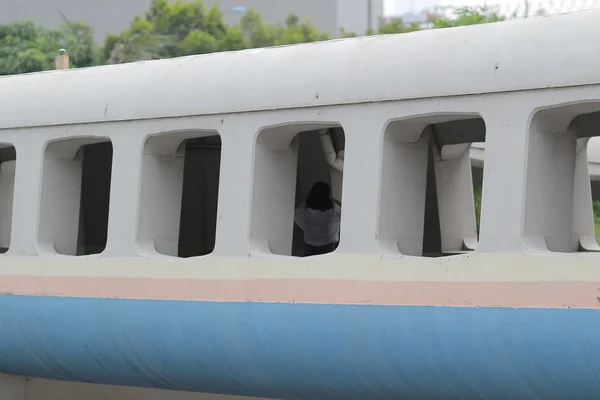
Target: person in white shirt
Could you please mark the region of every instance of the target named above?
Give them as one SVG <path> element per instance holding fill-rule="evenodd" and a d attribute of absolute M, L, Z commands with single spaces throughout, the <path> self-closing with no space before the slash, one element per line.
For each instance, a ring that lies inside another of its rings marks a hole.
<path fill-rule="evenodd" d="M 331 193 L 331 188 L 326 182 L 317 182 L 312 187 L 303 206 L 295 210 L 295 223 L 304 231 L 304 239 L 306 246 L 306 256 L 324 254 L 332 252 L 338 247 L 340 232 L 341 210 L 335 206 Z"/>

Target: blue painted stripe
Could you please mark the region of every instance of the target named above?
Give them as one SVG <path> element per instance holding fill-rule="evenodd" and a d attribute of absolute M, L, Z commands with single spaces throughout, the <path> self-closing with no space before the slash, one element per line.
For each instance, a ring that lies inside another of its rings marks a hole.
<path fill-rule="evenodd" d="M 44 378 L 292 399 L 407 399 L 411 400 L 456 399 L 541 399 L 546 400 L 597 399 L 600 392 L 600 310 L 481 308 L 193 302 L 21 296 L 2 295 L 0 299 L 0 371 Z"/>

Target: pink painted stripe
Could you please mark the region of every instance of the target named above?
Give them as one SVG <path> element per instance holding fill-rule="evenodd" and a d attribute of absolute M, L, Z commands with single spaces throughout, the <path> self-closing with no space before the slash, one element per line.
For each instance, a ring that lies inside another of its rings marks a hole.
<path fill-rule="evenodd" d="M 0 282 L 0 294 L 38 295 L 51 296 L 181 300 L 226 302 L 280 302 L 350 304 L 466 306 L 540 307 L 551 308 L 600 308 L 600 282 L 410 282 L 388 281 L 320 280 L 219 280 L 132 278 L 3 276 Z"/>

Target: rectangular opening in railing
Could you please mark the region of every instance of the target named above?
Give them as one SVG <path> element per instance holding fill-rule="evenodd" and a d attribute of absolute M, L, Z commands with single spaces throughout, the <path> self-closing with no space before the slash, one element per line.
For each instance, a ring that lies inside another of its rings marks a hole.
<path fill-rule="evenodd" d="M 9 249 L 11 240 L 12 218 L 13 203 L 16 161 L 16 152 L 14 147 L 8 144 L 0 143 L 0 253 L 5 253 Z"/>
<path fill-rule="evenodd" d="M 524 226 L 524 241 L 528 250 L 569 253 L 578 252 L 596 252 L 600 251 L 596 237 L 597 233 L 599 205 L 600 196 L 597 181 L 600 177 L 597 168 L 599 146 L 595 137 L 600 135 L 600 102 L 586 102 L 540 110 L 533 116 L 530 127 L 527 164 L 526 199 Z"/>
<path fill-rule="evenodd" d="M 308 256 L 331 253 L 338 247 L 340 231 L 344 149 L 345 142 L 343 129 L 336 124 L 299 123 L 263 129 L 258 135 L 255 152 L 254 181 L 251 226 L 251 245 L 254 250 L 281 255 Z"/>
<path fill-rule="evenodd" d="M 181 131 L 152 136 L 147 139 L 143 147 L 142 170 L 142 182 L 139 209 L 138 242 L 143 251 L 177 257 L 193 257 L 211 254 L 215 246 L 221 153 L 221 139 L 216 131 Z"/>
<path fill-rule="evenodd" d="M 471 114 L 443 114 L 393 121 L 388 125 L 384 134 L 379 230 L 380 245 L 384 252 L 416 256 L 438 257 L 460 254 L 475 250 L 478 240 L 478 215 L 476 194 L 480 193 L 480 188 L 474 186 L 472 158 L 481 157 L 474 165 L 481 167 L 483 163 L 482 145 L 485 141 L 485 123 L 479 116 Z"/>
<path fill-rule="evenodd" d="M 54 141 L 48 144 L 44 152 L 39 237 L 40 248 L 44 251 L 54 252 L 65 255 L 88 255 L 102 253 L 106 247 L 112 166 L 113 151 L 111 142 L 106 138 L 73 138 Z"/>

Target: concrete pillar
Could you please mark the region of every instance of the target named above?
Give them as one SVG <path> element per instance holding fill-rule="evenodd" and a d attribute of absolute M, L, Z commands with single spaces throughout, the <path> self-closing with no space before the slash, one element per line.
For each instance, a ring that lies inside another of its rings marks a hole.
<path fill-rule="evenodd" d="M 469 250 L 474 250 L 477 244 L 477 232 L 474 199 L 472 173 L 470 159 L 470 143 L 449 145 L 443 147 L 441 153 L 435 152 L 435 170 L 440 222 L 441 240 L 441 248 L 443 253 L 454 253 Z"/>
<path fill-rule="evenodd" d="M 164 138 L 159 137 L 149 138 L 143 148 L 141 165 L 142 169 L 141 191 L 139 198 L 139 211 L 138 242 L 143 252 L 152 254 L 156 253 L 176 257 L 178 253 L 178 242 L 180 222 L 182 193 L 183 187 L 184 155 L 182 151 L 169 147 L 167 151 L 160 151 L 159 148 L 165 148 L 158 143 Z"/>
<path fill-rule="evenodd" d="M 45 144 L 42 140 L 28 140 L 22 139 L 15 142 L 18 164 L 15 173 L 15 179 L 13 213 L 11 232 L 11 244 L 8 254 L 13 255 L 25 255 L 32 256 L 37 254 L 38 228 L 41 193 L 43 149 Z M 24 131 L 23 139 L 27 136 Z"/>
<path fill-rule="evenodd" d="M 248 149 L 254 149 L 256 134 L 260 129 L 260 125 L 251 125 L 228 121 L 220 130 L 222 137 L 222 153 L 220 178 L 216 241 L 213 254 L 217 255 L 238 256 L 248 256 L 250 249 L 249 239 L 253 189 L 253 161 L 256 153 Z"/>
<path fill-rule="evenodd" d="M 379 218 L 379 239 L 381 248 L 386 252 L 417 256 L 422 255 L 423 239 L 429 141 L 429 134 L 423 134 L 423 125 L 413 129 L 403 129 L 402 125 L 394 123 L 388 126 L 385 135 L 383 152 L 381 198 Z"/>
<path fill-rule="evenodd" d="M 505 103 L 494 104 L 495 111 L 483 115 L 486 126 L 486 145 L 482 199 L 482 205 L 478 251 L 483 252 L 521 252 L 523 247 L 523 222 L 525 210 L 525 177 L 527 156 L 529 119 L 531 110 L 523 107 L 520 103 L 511 103 L 508 98 Z"/>
<path fill-rule="evenodd" d="M 137 240 L 138 251 L 148 256 L 161 255 L 179 257 L 185 160 L 186 148 L 186 140 L 219 135 L 216 131 L 182 130 L 149 137 L 143 145 L 141 159 L 137 161 L 141 167 L 141 180 L 139 194 L 139 216 L 137 228 L 138 235 Z M 206 218 L 201 218 L 200 223 L 206 224 L 205 228 L 212 231 L 214 226 L 207 213 Z M 214 167 L 215 163 L 187 163 L 193 167 L 206 168 Z M 192 179 L 199 179 L 201 171 L 188 171 Z M 207 198 L 215 193 L 206 193 Z M 198 237 L 198 248 L 202 238 Z M 200 209 L 202 205 L 198 204 L 196 208 Z M 185 203 L 190 206 L 188 198 Z M 189 242 L 187 248 L 189 254 Z M 206 231 L 201 229 L 197 232 Z"/>
<path fill-rule="evenodd" d="M 65 255 L 76 255 L 78 238 L 80 210 L 82 166 L 81 144 L 66 140 L 49 143 L 44 153 L 42 184 L 42 191 L 40 209 L 39 240 L 40 251 Z"/>
<path fill-rule="evenodd" d="M 114 257 L 136 256 L 136 237 L 140 180 L 141 152 L 142 140 L 139 135 L 124 135 L 115 135 L 112 140 L 113 152 L 112 170 L 111 179 L 107 242 L 103 256 Z"/>
<path fill-rule="evenodd" d="M 571 248 L 586 251 L 600 251 L 600 247 L 596 241 L 590 177 L 588 166 L 587 145 L 589 138 L 577 139 L 573 195 L 572 238 Z"/>
<path fill-rule="evenodd" d="M 341 121 L 345 134 L 345 140 L 344 181 L 342 199 L 343 203 L 341 229 L 341 238 L 338 252 L 355 253 L 381 253 L 379 242 L 379 206 L 381 182 L 383 133 L 385 121 L 375 115 L 369 115 L 368 113 L 350 117 Z"/>
<path fill-rule="evenodd" d="M 291 255 L 292 250 L 295 196 L 298 156 L 290 150 L 289 145 L 293 137 L 304 129 L 299 125 L 285 126 L 266 129 L 259 133 L 254 150 L 254 176 L 252 202 L 251 227 L 250 235 L 251 239 L 251 246 L 253 251 L 283 255 Z"/>
<path fill-rule="evenodd" d="M 578 249 L 572 245 L 573 209 L 573 196 L 576 154 L 576 134 L 563 125 L 562 118 L 557 118 L 552 111 L 538 113 L 532 120 L 529 132 L 529 149 L 527 158 L 526 205 L 524 221 L 524 237 L 527 248 L 534 251 L 572 252 Z M 507 169 L 511 167 L 510 163 L 506 163 Z"/>
<path fill-rule="evenodd" d="M 327 164 L 330 175 L 332 194 L 333 198 L 340 203 L 342 198 L 343 184 L 343 171 L 339 171 L 333 168 Z M 345 134 L 343 128 L 339 127 L 331 130 L 331 133 L 336 150 L 338 152 L 338 156 L 343 160 L 345 156 Z"/>

